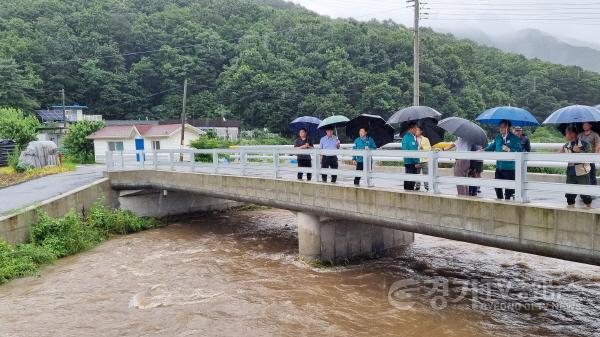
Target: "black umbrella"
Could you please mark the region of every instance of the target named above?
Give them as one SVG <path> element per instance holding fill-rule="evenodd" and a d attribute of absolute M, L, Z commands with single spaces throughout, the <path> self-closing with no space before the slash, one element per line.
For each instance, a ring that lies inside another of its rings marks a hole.
<path fill-rule="evenodd" d="M 346 125 L 346 135 L 351 139 L 359 138 L 359 129 L 365 126 L 368 130 L 368 135 L 373 138 L 377 146 L 380 147 L 393 141 L 394 129 L 391 125 L 387 124 L 381 116 L 366 114 L 362 114 L 349 121 Z"/>
<path fill-rule="evenodd" d="M 474 123 L 468 120 L 458 117 L 449 117 L 439 122 L 438 125 L 440 127 L 452 134 L 456 136 L 464 139 L 468 142 L 472 144 L 479 145 L 485 145 L 487 142 L 487 137 L 485 131 L 481 127 Z"/>
<path fill-rule="evenodd" d="M 566 133 L 566 129 L 569 125 L 570 126 L 574 127 L 576 132 L 579 133 L 583 132 L 583 123 L 562 123 L 564 124 L 559 124 L 558 129 L 563 135 Z M 592 130 L 597 133 L 600 133 L 600 122 L 589 122 L 592 126 Z"/>
<path fill-rule="evenodd" d="M 423 130 L 423 135 L 428 138 L 432 146 L 439 143 L 443 141 L 445 130 L 438 126 L 438 121 L 434 118 L 427 118 L 416 121 L 417 125 Z M 413 121 L 409 121 L 401 123 L 400 132 L 400 138 L 404 135 Z"/>
<path fill-rule="evenodd" d="M 400 110 L 396 112 L 386 121 L 390 124 L 398 124 L 409 121 L 416 121 L 421 119 L 430 118 L 438 119 L 441 118 L 441 113 L 434 109 L 430 107 L 424 106 L 412 106 Z"/>

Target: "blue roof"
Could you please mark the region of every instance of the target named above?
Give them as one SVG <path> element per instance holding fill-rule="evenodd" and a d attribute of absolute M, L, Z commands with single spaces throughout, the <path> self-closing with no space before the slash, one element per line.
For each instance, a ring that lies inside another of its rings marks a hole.
<path fill-rule="evenodd" d="M 88 109 L 88 107 L 87 106 L 83 106 L 76 103 L 73 103 L 73 105 L 66 105 L 65 108 L 72 109 Z M 52 108 L 57 109 L 62 109 L 63 106 L 61 105 L 53 105 Z"/>

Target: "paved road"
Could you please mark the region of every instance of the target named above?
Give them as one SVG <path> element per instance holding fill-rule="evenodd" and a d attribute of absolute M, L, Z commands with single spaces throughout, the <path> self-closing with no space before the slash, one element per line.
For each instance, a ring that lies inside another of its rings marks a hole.
<path fill-rule="evenodd" d="M 47 176 L 39 178 L 19 184 L 0 189 L 0 214 L 4 214 L 12 210 L 24 207 L 50 198 L 72 190 L 85 185 L 102 178 L 103 165 L 86 165 L 84 166 L 78 166 L 76 170 L 68 172 Z"/>

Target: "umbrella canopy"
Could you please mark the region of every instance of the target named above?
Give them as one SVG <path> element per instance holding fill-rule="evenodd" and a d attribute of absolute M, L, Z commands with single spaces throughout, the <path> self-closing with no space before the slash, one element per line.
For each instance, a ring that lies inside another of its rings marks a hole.
<path fill-rule="evenodd" d="M 487 137 L 485 131 L 481 127 L 474 123 L 468 120 L 458 117 L 449 117 L 439 122 L 438 125 L 440 127 L 452 134 L 458 137 L 464 138 L 467 142 L 478 145 L 485 145 L 487 142 Z"/>
<path fill-rule="evenodd" d="M 368 135 L 373 138 L 377 146 L 380 147 L 393 141 L 394 132 L 394 128 L 385 121 L 381 116 L 366 114 L 361 114 L 361 115 L 352 119 L 346 125 L 346 135 L 351 139 L 359 138 L 359 129 L 365 126 L 368 130 Z"/>
<path fill-rule="evenodd" d="M 556 124 L 571 123 L 594 122 L 600 121 L 600 109 L 595 108 L 590 106 L 580 105 L 572 105 L 560 109 L 553 112 L 542 124 Z"/>
<path fill-rule="evenodd" d="M 434 118 L 427 118 L 416 121 L 417 125 L 423 130 L 423 135 L 428 138 L 432 146 L 439 143 L 443 141 L 445 130 L 438 126 L 438 121 Z M 412 121 L 410 122 L 405 122 L 401 123 L 400 132 L 400 138 L 404 135 Z"/>
<path fill-rule="evenodd" d="M 510 121 L 513 126 L 537 126 L 540 124 L 533 115 L 528 111 L 522 108 L 510 107 L 498 107 L 486 110 L 475 119 L 481 123 L 488 124 L 493 124 L 498 125 L 502 120 L 506 120 Z"/>
<path fill-rule="evenodd" d="M 409 121 L 414 121 L 426 118 L 432 118 L 437 119 L 441 118 L 441 113 L 430 107 L 424 106 L 412 106 L 400 110 L 396 112 L 386 121 L 390 124 L 398 124 Z"/>
<path fill-rule="evenodd" d="M 309 116 L 303 116 L 295 119 L 289 124 L 289 128 L 293 133 L 297 134 L 303 128 L 307 130 L 309 136 L 315 136 L 319 134 L 318 126 L 321 122 L 321 120 L 315 117 Z"/>
<path fill-rule="evenodd" d="M 318 129 L 325 129 L 328 127 L 340 127 L 345 125 L 350 121 L 347 117 L 340 115 L 336 115 L 326 118 L 318 125 Z"/>

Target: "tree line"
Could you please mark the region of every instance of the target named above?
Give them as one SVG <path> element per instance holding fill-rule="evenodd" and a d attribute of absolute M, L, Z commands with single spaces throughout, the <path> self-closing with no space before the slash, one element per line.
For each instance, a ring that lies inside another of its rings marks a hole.
<path fill-rule="evenodd" d="M 29 112 L 36 108 L 45 108 L 59 102 L 59 90 L 65 87 L 68 101 L 88 105 L 91 112 L 104 115 L 105 119 L 169 119 L 179 116 L 182 97 L 182 82 L 187 77 L 190 82 L 188 100 L 189 115 L 196 117 L 223 117 L 240 119 L 247 128 L 265 128 L 278 132 L 284 131 L 288 122 L 298 115 L 328 116 L 335 113 L 351 117 L 361 113 L 379 114 L 386 117 L 398 109 L 412 104 L 412 33 L 408 28 L 389 21 L 362 22 L 324 17 L 292 4 L 276 0 L 85 0 L 3 0 L 0 7 L 0 106 L 9 106 Z M 433 106 L 445 115 L 473 118 L 486 108 L 501 105 L 519 106 L 528 109 L 541 119 L 557 108 L 571 104 L 600 104 L 600 74 L 574 67 L 556 65 L 482 46 L 425 28 L 422 33 L 421 104 Z"/>

